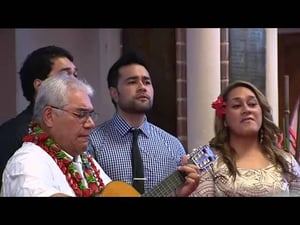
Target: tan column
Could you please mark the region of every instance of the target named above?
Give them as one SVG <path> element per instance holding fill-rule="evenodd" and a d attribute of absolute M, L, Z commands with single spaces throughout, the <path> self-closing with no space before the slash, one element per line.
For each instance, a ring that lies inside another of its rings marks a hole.
<path fill-rule="evenodd" d="M 188 151 L 190 151 L 194 148 L 200 145 L 205 145 L 214 135 L 214 111 L 211 107 L 212 101 L 216 99 L 220 92 L 220 28 L 191 29 L 193 28 L 187 30 L 187 121 Z"/>
<path fill-rule="evenodd" d="M 273 117 L 274 121 L 278 126 L 278 71 L 278 35 L 277 28 L 267 28 L 266 31 L 266 96 L 270 105 L 271 105 L 273 112 Z"/>

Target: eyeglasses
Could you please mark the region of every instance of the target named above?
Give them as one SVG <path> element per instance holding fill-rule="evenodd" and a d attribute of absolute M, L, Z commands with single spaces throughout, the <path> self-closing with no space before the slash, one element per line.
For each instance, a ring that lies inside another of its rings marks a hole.
<path fill-rule="evenodd" d="M 85 123 L 90 117 L 92 118 L 94 122 L 98 120 L 99 114 L 93 111 L 89 112 L 91 111 L 82 110 L 75 112 L 69 111 L 62 108 L 56 107 L 51 105 L 47 105 L 55 109 L 70 113 L 71 114 L 77 117 L 81 123 Z"/>

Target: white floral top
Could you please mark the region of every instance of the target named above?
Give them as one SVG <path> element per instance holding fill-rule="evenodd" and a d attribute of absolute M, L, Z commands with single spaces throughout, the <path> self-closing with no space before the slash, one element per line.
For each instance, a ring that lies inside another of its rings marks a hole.
<path fill-rule="evenodd" d="M 199 184 L 197 188 L 190 196 L 193 197 L 244 197 L 267 196 L 300 196 L 300 166 L 291 154 L 284 154 L 285 158 L 288 160 L 290 169 L 297 176 L 293 178 L 289 175 L 284 175 L 272 164 L 262 169 L 246 169 L 238 168 L 240 175 L 237 174 L 235 182 L 233 181 L 233 177 L 229 175 L 229 172 L 225 163 L 224 163 L 219 156 L 213 166 L 207 170 L 202 172 Z"/>

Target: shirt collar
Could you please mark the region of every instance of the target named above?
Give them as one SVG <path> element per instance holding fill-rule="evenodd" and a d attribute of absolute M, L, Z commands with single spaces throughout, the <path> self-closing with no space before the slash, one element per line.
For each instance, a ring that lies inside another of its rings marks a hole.
<path fill-rule="evenodd" d="M 133 128 L 116 112 L 112 120 L 112 124 L 119 133 L 123 136 L 127 134 Z M 139 128 L 142 132 L 143 133 L 148 137 L 149 137 L 149 124 L 147 120 L 147 119 L 146 115 L 144 121 L 142 124 Z"/>

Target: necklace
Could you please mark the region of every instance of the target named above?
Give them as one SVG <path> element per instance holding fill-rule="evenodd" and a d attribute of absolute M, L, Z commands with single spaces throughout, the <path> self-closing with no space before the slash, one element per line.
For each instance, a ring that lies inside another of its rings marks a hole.
<path fill-rule="evenodd" d="M 74 191 L 77 197 L 87 197 L 94 196 L 100 192 L 104 186 L 104 184 L 100 176 L 100 172 L 95 165 L 93 161 L 92 156 L 84 152 L 80 155 L 82 162 L 83 169 L 83 173 L 86 183 L 77 169 L 72 160 L 58 144 L 45 132 L 42 129 L 38 124 L 30 123 L 30 133 L 23 138 L 23 142 L 32 142 L 39 146 L 46 152 L 50 155 L 66 177 L 69 184 Z"/>

